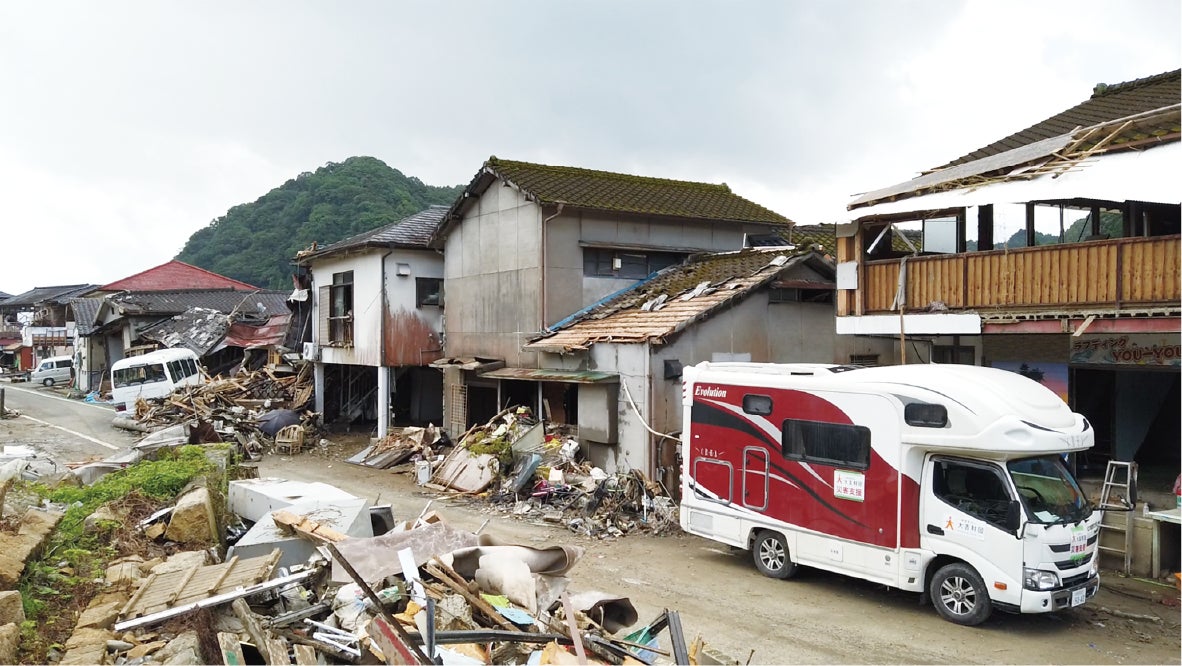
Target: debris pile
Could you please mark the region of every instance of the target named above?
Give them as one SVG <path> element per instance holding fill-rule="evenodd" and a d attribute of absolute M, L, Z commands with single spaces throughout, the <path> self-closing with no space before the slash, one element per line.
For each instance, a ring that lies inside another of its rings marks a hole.
<path fill-rule="evenodd" d="M 534 419 L 527 408 L 511 407 L 499 413 L 486 423 L 469 429 L 446 456 L 432 456 L 434 450 L 423 446 L 415 463 L 419 483 L 434 489 L 487 498 L 502 511 L 517 517 L 565 524 L 572 532 L 596 538 L 618 537 L 638 529 L 661 533 L 676 530 L 678 519 L 674 502 L 661 485 L 649 479 L 639 470 L 611 474 L 578 459 L 579 447 L 577 440 L 565 436 L 561 426 L 546 424 Z M 423 465 L 430 467 L 429 481 L 424 481 Z M 389 463 L 389 467 L 405 460 L 408 456 Z"/>
<path fill-rule="evenodd" d="M 340 663 L 451 664 L 695 663 L 706 646 L 700 639 L 686 644 L 677 612 L 665 610 L 653 621 L 635 630 L 639 615 L 629 599 L 599 591 L 571 591 L 567 574 L 584 553 L 579 546 L 555 545 L 541 548 L 500 542 L 492 537 L 454 528 L 433 511 L 397 524 L 370 519 L 384 510 L 326 484 L 293 482 L 277 478 L 230 481 L 226 509 L 253 526 L 234 538 L 224 557 L 219 557 L 209 494 L 202 487 L 182 495 L 176 504 L 131 524 L 148 539 L 190 548 L 162 557 L 123 556 L 108 564 L 102 592 L 89 603 L 55 661 L 64 664 Z"/>
<path fill-rule="evenodd" d="M 392 429 L 389 434 L 372 445 L 365 448 L 347 461 L 378 469 L 386 469 L 411 460 L 430 460 L 436 457 L 436 452 L 451 444 L 442 430 L 432 425 L 427 427 L 409 427 Z"/>
<path fill-rule="evenodd" d="M 303 364 L 297 373 L 280 375 L 271 367 L 241 372 L 231 377 L 216 377 L 202 384 L 179 387 L 169 396 L 160 400 L 136 399 L 133 421 L 117 418 L 116 425 L 149 432 L 181 424 L 189 424 L 193 433 L 192 442 L 237 442 L 248 456 L 253 458 L 272 445 L 278 452 L 297 453 L 320 432 L 319 415 L 307 410 L 313 400 L 312 364 Z"/>

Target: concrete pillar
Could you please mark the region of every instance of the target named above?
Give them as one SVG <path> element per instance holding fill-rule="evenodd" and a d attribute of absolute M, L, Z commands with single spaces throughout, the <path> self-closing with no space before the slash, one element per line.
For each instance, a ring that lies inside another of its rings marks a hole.
<path fill-rule="evenodd" d="M 324 364 L 317 361 L 314 365 L 314 407 L 316 412 L 323 414 L 325 409 L 325 398 L 324 394 L 325 382 L 325 371 Z"/>
<path fill-rule="evenodd" d="M 391 419 L 390 390 L 390 368 L 384 367 L 377 367 L 378 401 L 378 417 L 377 437 L 381 439 L 387 436 Z"/>

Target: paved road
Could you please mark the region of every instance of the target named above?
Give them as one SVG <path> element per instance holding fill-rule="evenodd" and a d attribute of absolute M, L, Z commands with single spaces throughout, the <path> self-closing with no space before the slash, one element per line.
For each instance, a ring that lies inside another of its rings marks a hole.
<path fill-rule="evenodd" d="M 0 384 L 5 393 L 5 407 L 21 412 L 20 429 L 10 420 L 0 421 L 0 444 L 31 446 L 59 463 L 78 462 L 104 458 L 125 448 L 136 440 L 135 436 L 110 425 L 115 412 L 111 407 L 64 398 L 54 390 L 32 385 Z M 38 427 L 29 428 L 30 423 Z"/>

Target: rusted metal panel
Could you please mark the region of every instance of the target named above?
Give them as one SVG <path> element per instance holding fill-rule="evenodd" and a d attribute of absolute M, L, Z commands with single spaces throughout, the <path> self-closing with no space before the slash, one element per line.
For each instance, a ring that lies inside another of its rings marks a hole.
<path fill-rule="evenodd" d="M 384 328 L 385 366 L 415 366 L 426 365 L 440 358 L 442 350 L 435 332 L 431 324 L 414 312 L 401 308 L 387 312 Z"/>

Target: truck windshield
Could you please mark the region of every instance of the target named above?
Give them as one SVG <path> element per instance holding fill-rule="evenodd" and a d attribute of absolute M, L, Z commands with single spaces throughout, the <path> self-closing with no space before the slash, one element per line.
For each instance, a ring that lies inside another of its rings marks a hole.
<path fill-rule="evenodd" d="M 1091 508 L 1079 486 L 1060 458 L 1052 455 L 1011 461 L 1006 464 L 1015 486 L 1032 520 L 1039 523 L 1050 524 L 1076 522 L 1091 515 Z"/>

